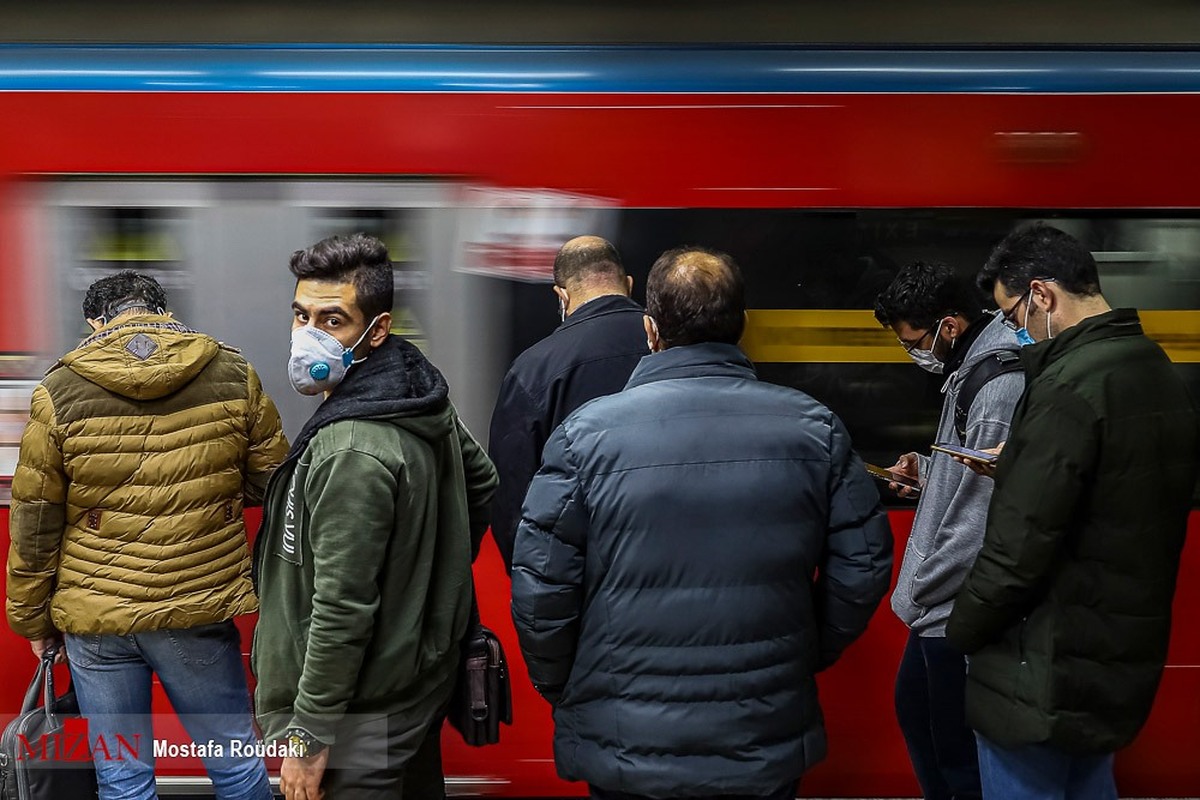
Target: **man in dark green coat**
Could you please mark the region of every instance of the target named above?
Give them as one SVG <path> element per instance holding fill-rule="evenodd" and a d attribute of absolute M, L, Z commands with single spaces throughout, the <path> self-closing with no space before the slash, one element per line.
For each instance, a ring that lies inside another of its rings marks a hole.
<path fill-rule="evenodd" d="M 1199 426 L 1193 400 L 1162 349 L 1144 335 L 1136 310 L 1110 308 L 1101 293 L 1096 263 L 1082 243 L 1055 228 L 1039 224 L 1013 233 L 995 249 L 979 278 L 1021 340 L 1027 383 L 994 472 L 995 482 L 983 546 L 958 598 L 947 629 L 948 641 L 969 655 L 966 714 L 977 735 L 985 798 L 1116 798 L 1111 754 L 1133 740 L 1149 714 L 1166 659 L 1175 583 L 1197 476 Z"/>
<path fill-rule="evenodd" d="M 297 278 L 289 376 L 297 392 L 326 395 L 268 485 L 263 520 L 255 555 L 261 610 L 251 659 L 257 676 L 256 705 L 265 740 L 286 738 L 289 749 L 281 765 L 281 788 L 286 799 L 416 797 L 427 799 L 444 796 L 438 734 L 456 677 L 460 642 L 467 627 L 472 597 L 471 552 L 486 527 L 488 506 L 497 481 L 493 466 L 456 416 L 444 377 L 411 343 L 389 333 L 393 291 L 392 269 L 385 246 L 372 236 L 331 237 L 293 255 L 290 268 Z"/>

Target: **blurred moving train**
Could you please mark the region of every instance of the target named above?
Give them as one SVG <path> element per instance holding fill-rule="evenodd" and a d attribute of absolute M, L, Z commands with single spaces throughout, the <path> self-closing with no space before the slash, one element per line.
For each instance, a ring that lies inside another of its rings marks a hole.
<path fill-rule="evenodd" d="M 863 457 L 881 463 L 929 443 L 940 400 L 938 383 L 913 367 L 867 311 L 900 264 L 935 258 L 974 274 L 995 242 L 1023 220 L 1047 219 L 1081 237 L 1095 253 L 1109 299 L 1145 309 L 1144 321 L 1200 398 L 1200 245 L 1200 52 L 1189 50 L 830 49 L 777 47 L 29 46 L 0 46 L 0 279 L 5 301 L 0 326 L 0 479 L 10 477 L 32 387 L 45 367 L 83 335 L 78 303 L 91 280 L 125 266 L 148 270 L 167 285 L 177 317 L 246 351 L 295 432 L 313 407 L 290 390 L 285 377 L 292 282 L 286 268 L 289 253 L 331 233 L 367 230 L 391 245 L 398 289 L 397 330 L 418 340 L 447 374 L 465 420 L 484 433 L 498 382 L 511 357 L 557 324 L 555 300 L 546 285 L 552 251 L 571 234 L 596 231 L 615 239 L 640 289 L 653 258 L 667 247 L 696 242 L 728 250 L 743 264 L 753 311 L 744 344 L 765 379 L 803 388 L 843 416 Z M 820 680 L 831 755 L 801 782 L 802 795 L 903 796 L 917 793 L 892 710 L 892 681 L 906 632 L 884 604 L 864 639 Z M 471 751 L 447 732 L 445 762 L 450 793 L 525 796 L 584 794 L 553 774 L 550 712 L 528 684 L 508 617 L 508 581 L 490 544 L 476 567 L 485 621 L 499 629 L 515 666 L 516 722 L 497 747 Z M 1155 711 L 1139 741 L 1117 758 L 1123 795 L 1200 793 L 1200 635 L 1186 618 L 1200 603 L 1200 545 L 1192 535 L 1179 585 L 1176 632 Z M 0 718 L 15 713 L 33 662 L 26 645 L 5 629 L 0 636 Z M 198 784 L 198 762 L 160 760 L 164 793 Z M 913 512 L 897 501 L 891 511 L 900 554 Z M 7 509 L 0 513 L 0 546 L 7 552 Z M 170 706 L 157 691 L 167 730 Z"/>

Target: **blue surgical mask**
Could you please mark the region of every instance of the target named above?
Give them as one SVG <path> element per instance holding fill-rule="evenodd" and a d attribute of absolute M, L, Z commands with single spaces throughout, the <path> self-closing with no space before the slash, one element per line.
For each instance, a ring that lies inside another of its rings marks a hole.
<path fill-rule="evenodd" d="M 1028 297 L 1023 324 L 1019 329 L 1015 329 L 1017 341 L 1022 347 L 1037 343 L 1029 333 L 1027 327 L 1030 311 L 1033 306 L 1033 290 L 1032 285 L 1027 293 Z M 1047 311 L 1046 315 L 1047 319 L 1047 339 L 1053 339 L 1053 335 L 1050 318 L 1053 312 Z M 1050 277 L 1040 278 L 1045 283 L 1054 283 L 1057 279 Z M 1005 324 L 1011 328 L 1014 323 L 1010 322 L 1005 314 Z"/>
<path fill-rule="evenodd" d="M 1028 331 L 1027 326 L 1029 312 L 1033 303 L 1031 296 L 1027 303 L 1023 323 L 1022 325 L 1015 333 L 1018 342 L 1022 347 L 1035 344 L 1036 342 Z"/>

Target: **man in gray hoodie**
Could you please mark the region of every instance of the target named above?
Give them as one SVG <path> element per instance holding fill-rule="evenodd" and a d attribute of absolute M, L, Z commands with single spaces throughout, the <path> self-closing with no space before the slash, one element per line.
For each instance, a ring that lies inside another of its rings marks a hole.
<path fill-rule="evenodd" d="M 965 657 L 946 644 L 945 627 L 956 596 L 983 540 L 992 483 L 938 452 L 931 457 L 910 453 L 901 456 L 891 471 L 918 480 L 922 491 L 892 602 L 893 611 L 911 630 L 897 676 L 895 699 L 897 717 L 919 782 L 927 800 L 958 800 L 981 797 L 975 738 L 965 719 Z M 1019 342 L 999 317 L 979 311 L 980 300 L 969 283 L 946 265 L 917 262 L 902 270 L 877 300 L 875 314 L 880 323 L 894 331 L 911 358 L 925 370 L 946 375 L 943 405 L 935 442 L 949 442 L 976 449 L 992 448 L 1007 439 L 1009 424 L 1025 381 L 1015 357 Z"/>

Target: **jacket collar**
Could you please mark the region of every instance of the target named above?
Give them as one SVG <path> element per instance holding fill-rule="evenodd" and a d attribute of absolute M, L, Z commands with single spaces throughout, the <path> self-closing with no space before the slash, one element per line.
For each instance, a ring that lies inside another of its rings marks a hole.
<path fill-rule="evenodd" d="M 118 320 L 110 321 L 81 341 L 75 349 L 83 349 L 94 343 L 133 328 L 143 328 L 189 334 L 194 334 L 198 332 L 180 323 L 172 317 L 165 315 L 147 313 L 127 316 Z"/>
<path fill-rule="evenodd" d="M 306 423 L 289 451 L 289 458 L 301 453 L 318 430 L 331 423 L 347 419 L 375 419 L 405 415 L 409 416 L 439 410 L 448 403 L 448 385 L 441 373 L 416 346 L 399 336 L 389 335 L 382 345 L 371 352 L 365 360 L 353 366 L 342 381 Z"/>
<path fill-rule="evenodd" d="M 563 330 L 593 318 L 615 312 L 632 310 L 643 311 L 642 307 L 630 298 L 623 295 L 603 295 L 585 303 L 577 309 L 562 322 L 555 331 Z"/>
<path fill-rule="evenodd" d="M 1112 338 L 1144 335 L 1136 309 L 1120 308 L 1086 318 L 1053 338 L 1021 348 L 1021 357 L 1027 376 L 1031 379 L 1068 354 L 1093 342 Z"/>
<path fill-rule="evenodd" d="M 704 343 L 692 345 L 673 347 L 661 352 L 644 356 L 639 362 L 626 385 L 626 389 L 662 380 L 698 377 L 734 377 L 752 380 L 757 379 L 752 363 L 743 351 L 735 345 L 719 343 Z"/>

